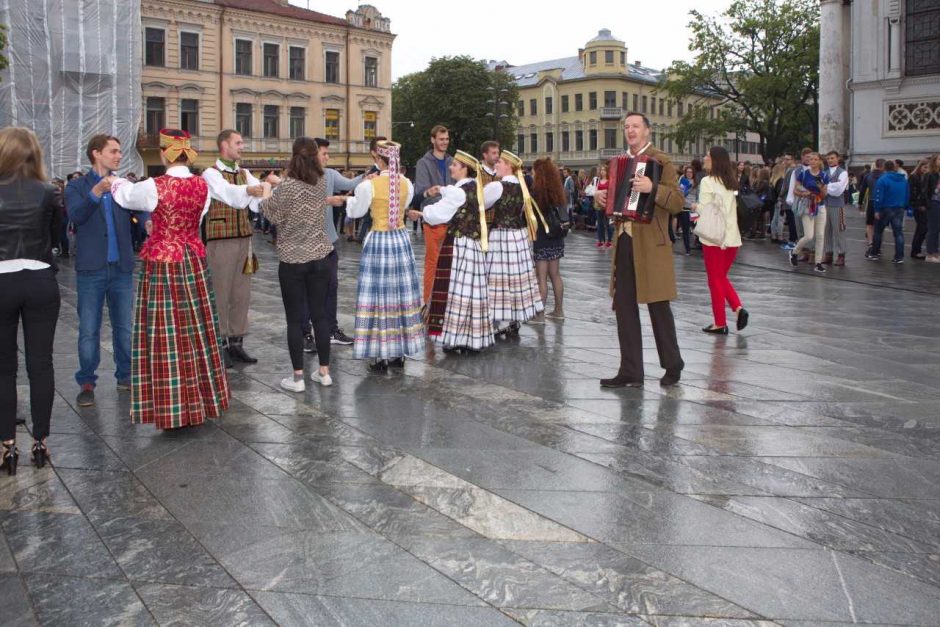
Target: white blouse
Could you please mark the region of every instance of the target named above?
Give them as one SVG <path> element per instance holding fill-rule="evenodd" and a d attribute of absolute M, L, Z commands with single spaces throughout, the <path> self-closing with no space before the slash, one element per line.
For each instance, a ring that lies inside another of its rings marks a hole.
<path fill-rule="evenodd" d="M 347 198 L 346 203 L 346 211 L 347 217 L 354 219 L 364 217 L 369 211 L 373 200 L 372 185 L 372 180 L 365 180 L 356 186 L 353 196 Z M 414 193 L 414 189 L 410 180 L 401 175 L 400 181 L 406 184 L 408 189 L 406 203 L 401 209 L 403 215 L 411 203 Z M 387 178 L 389 174 L 387 170 L 383 170 L 379 175 Z"/>
<path fill-rule="evenodd" d="M 450 185 L 446 186 L 441 189 L 441 200 L 440 200 L 423 208 L 423 220 L 428 224 L 432 226 L 448 223 L 460 208 L 466 201 L 466 193 L 461 186 L 475 180 L 470 178 L 463 178 L 454 185 Z"/>
<path fill-rule="evenodd" d="M 112 196 L 117 203 L 126 209 L 130 210 L 152 212 L 156 209 L 159 200 L 155 180 L 151 178 L 133 184 L 125 179 L 119 179 L 112 184 Z M 193 176 L 188 167 L 179 165 L 167 168 L 166 175 L 178 178 L 189 178 Z M 205 216 L 208 211 L 211 201 L 215 197 L 211 185 L 200 218 Z M 222 179 L 223 183 L 229 187 L 238 187 L 227 183 Z"/>

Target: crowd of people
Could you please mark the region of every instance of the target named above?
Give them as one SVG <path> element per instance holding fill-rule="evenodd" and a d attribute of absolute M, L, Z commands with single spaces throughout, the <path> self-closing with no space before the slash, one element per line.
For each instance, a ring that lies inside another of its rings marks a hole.
<path fill-rule="evenodd" d="M 796 165 L 787 154 L 766 168 L 734 163 L 720 145 L 679 171 L 650 141 L 650 121 L 634 112 L 623 119 L 629 182 L 612 183 L 604 164 L 582 177 L 544 157 L 525 170 L 521 158 L 488 140 L 476 156 L 460 150 L 451 156 L 448 128 L 431 128 L 429 151 L 418 161 L 414 183 L 403 174 L 398 143 L 378 137 L 369 145 L 374 167 L 355 178 L 329 168 L 329 141 L 305 136 L 295 140 L 286 169 L 257 178 L 239 164 L 244 140 L 228 129 L 217 136 L 218 157 L 213 166 L 194 173 L 197 156 L 187 132 L 167 128 L 159 135 L 165 174 L 141 180 L 118 176 L 122 155 L 119 139 L 105 134 L 91 138 L 86 150 L 91 169 L 48 184 L 41 149 L 33 132 L 18 127 L 0 130 L 0 278 L 6 334 L 0 340 L 0 439 L 3 445 L 0 467 L 15 474 L 18 455 L 15 438 L 17 328 L 21 319 L 30 386 L 34 464 L 41 467 L 51 459 L 47 443 L 54 390 L 52 349 L 59 308 L 56 258 L 74 255 L 79 323 L 78 406 L 94 406 L 104 305 L 110 317 L 117 390 L 131 393 L 130 419 L 165 429 L 197 425 L 226 411 L 230 395 L 227 372 L 237 362 L 256 364 L 243 341 L 248 334 L 252 276 L 260 266 L 252 244 L 256 223 L 273 231 L 292 372 L 280 382 L 285 391 L 303 392 L 307 381 L 331 386 L 331 344 L 353 344 L 353 358 L 367 360 L 373 373 L 405 367 L 405 359 L 423 353 L 428 338 L 447 353 L 474 354 L 518 333 L 522 325 L 564 319 L 564 287 L 559 266 L 571 228 L 593 228 L 598 248 L 613 248 L 610 288 L 617 321 L 621 360 L 617 375 L 599 381 L 603 387 L 637 387 L 645 384 L 639 304 L 648 306 L 665 387 L 678 384 L 684 367 L 670 304 L 677 294 L 671 247 L 663 245 L 666 232 L 674 243 L 680 233 L 685 254 L 700 246 L 711 292 L 713 322 L 702 329 L 708 334 L 728 335 L 727 308 L 733 311 L 737 331 L 747 327 L 749 315 L 728 276 L 743 240 L 770 238 L 786 249 L 791 265 L 808 260 L 817 272 L 846 262 L 844 207 L 857 204 L 869 214 L 869 259 L 879 258 L 883 230 L 891 224 L 896 238 L 895 263 L 903 261 L 903 216 L 912 206 L 917 226 L 912 257 L 939 263 L 940 191 L 937 157 L 919 164 L 908 177 L 895 163 L 880 160 L 856 182 L 834 151 L 822 156 L 807 148 Z M 342 230 L 362 242 L 356 289 L 355 332 L 348 337 L 337 324 L 338 252 L 335 244 Z M 425 247 L 423 268 L 417 268 L 407 221 L 422 229 Z M 305 376 L 304 352 L 317 354 L 318 366 Z M 629 184 L 628 206 L 610 208 L 624 200 L 623 184 Z M 637 168 L 640 162 L 656 162 L 650 173 Z M 544 311 L 550 285 L 555 307 Z M 636 210 L 637 197 L 649 211 Z"/>

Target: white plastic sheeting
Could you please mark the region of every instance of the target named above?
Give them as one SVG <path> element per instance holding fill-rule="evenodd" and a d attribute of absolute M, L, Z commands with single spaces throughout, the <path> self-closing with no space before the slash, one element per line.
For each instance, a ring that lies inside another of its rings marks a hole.
<path fill-rule="evenodd" d="M 33 129 L 41 142 L 50 176 L 65 177 L 69 172 L 90 167 L 84 150 L 88 141 L 94 134 L 107 133 L 120 138 L 124 155 L 120 172 L 134 171 L 139 174 L 143 171 L 142 160 L 135 150 L 141 112 L 141 41 L 140 0 L 0 0 L 0 22 L 7 26 L 8 45 L 4 52 L 10 65 L 0 75 L 0 126 L 21 126 Z"/>

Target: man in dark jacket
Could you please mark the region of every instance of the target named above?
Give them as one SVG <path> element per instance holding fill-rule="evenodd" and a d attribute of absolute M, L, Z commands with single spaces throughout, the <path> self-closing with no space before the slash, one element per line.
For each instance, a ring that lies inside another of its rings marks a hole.
<path fill-rule="evenodd" d="M 904 262 L 904 246 L 903 223 L 905 212 L 910 200 L 910 191 L 906 177 L 898 172 L 896 163 L 889 160 L 884 163 L 885 172 L 878 179 L 872 194 L 875 223 L 871 247 L 865 255 L 866 259 L 879 260 L 883 232 L 887 225 L 891 225 L 895 241 L 895 252 L 893 261 L 896 265 Z"/>
<path fill-rule="evenodd" d="M 870 245 L 872 241 L 875 222 L 874 213 L 873 198 L 874 190 L 878 180 L 884 172 L 885 164 L 885 159 L 877 159 L 872 168 L 863 178 L 859 186 L 859 196 L 861 205 L 864 205 L 866 217 L 866 239 Z"/>
<path fill-rule="evenodd" d="M 96 370 L 100 363 L 100 334 L 104 304 L 107 300 L 112 333 L 112 342 L 118 390 L 129 391 L 131 381 L 131 334 L 133 303 L 133 284 L 132 275 L 135 259 L 132 243 L 131 213 L 112 200 L 110 189 L 114 171 L 119 167 L 121 156 L 120 142 L 115 136 L 95 135 L 89 142 L 86 153 L 93 167 L 86 175 L 73 179 L 66 187 L 66 209 L 76 231 L 76 249 L 75 262 L 79 325 L 78 349 L 80 366 L 75 379 L 82 388 L 76 403 L 84 408 L 95 404 L 94 391 L 97 378 Z"/>

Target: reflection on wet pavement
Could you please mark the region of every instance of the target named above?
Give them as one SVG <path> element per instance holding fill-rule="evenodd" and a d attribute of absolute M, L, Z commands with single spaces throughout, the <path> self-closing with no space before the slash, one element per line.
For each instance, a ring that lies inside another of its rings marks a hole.
<path fill-rule="evenodd" d="M 166 434 L 128 423 L 128 397 L 113 390 L 110 354 L 104 354 L 97 408 L 77 409 L 73 375 L 76 335 L 74 272 L 67 261 L 59 275 L 64 305 L 56 342 L 57 392 L 50 443 L 55 467 L 39 471 L 23 463 L 16 478 L 0 477 L 0 602 L 3 624 L 151 623 L 373 625 L 705 625 L 940 624 L 940 315 L 940 277 L 927 266 L 862 264 L 861 255 L 823 277 L 786 269 L 782 253 L 765 243 L 747 244 L 731 274 L 752 316 L 747 332 L 713 339 L 698 331 L 710 315 L 701 257 L 675 257 L 681 297 L 674 305 L 686 369 L 681 386 L 663 391 L 650 327 L 644 323 L 648 385 L 640 389 L 602 390 L 596 380 L 614 373 L 619 357 L 606 280 L 610 253 L 573 234 L 564 261 L 567 321 L 524 327 L 520 337 L 473 357 L 446 356 L 439 351 L 408 362 L 404 373 L 374 376 L 343 347 L 333 347 L 334 386 L 288 395 L 276 385 L 289 368 L 275 257 L 258 235 L 262 269 L 253 282 L 252 333 L 245 341 L 261 362 L 232 372 L 233 404 L 226 417 L 199 428 Z M 350 330 L 358 248 L 340 247 L 340 323 Z M 22 363 L 19 414 L 28 415 L 28 390 Z"/>

